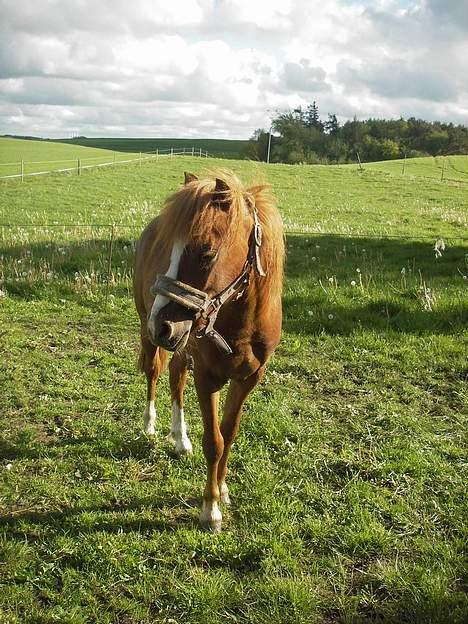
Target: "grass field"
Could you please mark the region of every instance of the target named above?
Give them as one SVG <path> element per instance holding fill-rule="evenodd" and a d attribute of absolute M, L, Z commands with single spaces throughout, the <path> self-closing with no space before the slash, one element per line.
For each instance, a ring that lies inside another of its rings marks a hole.
<path fill-rule="evenodd" d="M 263 623 L 464 623 L 468 616 L 466 561 L 466 473 L 468 276 L 467 195 L 464 183 L 393 174 L 372 168 L 267 166 L 238 161 L 226 162 L 245 180 L 268 179 L 273 185 L 289 233 L 284 303 L 284 335 L 264 382 L 250 398 L 232 455 L 229 482 L 234 506 L 225 511 L 224 533 L 214 536 L 200 532 L 197 521 L 205 470 L 201 441 L 201 423 L 191 383 L 187 395 L 187 416 L 195 455 L 176 461 L 166 438 L 170 420 L 168 380 L 164 378 L 159 389 L 159 433 L 154 441 L 141 434 L 145 383 L 136 370 L 138 324 L 130 294 L 133 245 L 141 226 L 158 211 L 165 197 L 182 183 L 184 168 L 199 174 L 217 161 L 182 158 L 113 168 L 0 183 L 0 371 L 2 404 L 0 419 L 0 622 L 9 623 Z M 435 254 L 434 243 L 443 237 L 446 248 Z"/>

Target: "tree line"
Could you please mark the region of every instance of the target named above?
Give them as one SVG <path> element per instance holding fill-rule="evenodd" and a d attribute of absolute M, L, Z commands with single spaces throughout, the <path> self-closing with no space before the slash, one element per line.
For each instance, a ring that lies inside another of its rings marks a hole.
<path fill-rule="evenodd" d="M 329 114 L 326 122 L 321 118 L 316 101 L 305 108 L 300 107 L 286 112 L 279 112 L 272 121 L 271 129 L 274 134 L 270 138 L 270 131 L 263 129 L 257 129 L 243 151 L 242 157 L 257 160 L 267 160 L 269 151 L 269 162 L 321 164 L 354 162 L 359 158 L 367 162 L 392 159 L 453 154 L 468 154 L 468 130 L 466 126 L 440 122 L 431 122 L 414 118 L 390 120 L 382 119 L 353 120 L 340 124 L 335 114 Z"/>

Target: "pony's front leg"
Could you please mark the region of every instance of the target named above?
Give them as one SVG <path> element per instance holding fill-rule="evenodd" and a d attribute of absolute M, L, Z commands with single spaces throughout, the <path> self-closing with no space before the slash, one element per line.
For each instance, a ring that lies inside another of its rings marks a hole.
<path fill-rule="evenodd" d="M 220 494 L 218 484 L 218 465 L 224 449 L 224 442 L 218 425 L 219 397 L 219 391 L 223 384 L 215 381 L 207 371 L 199 371 L 195 369 L 194 379 L 203 419 L 204 430 L 203 439 L 203 449 L 207 464 L 207 478 L 200 517 L 200 523 L 203 528 L 218 533 L 221 529 L 222 516 L 219 506 Z"/>
<path fill-rule="evenodd" d="M 157 415 L 155 404 L 156 385 L 161 368 L 161 361 L 159 351 L 145 336 L 142 336 L 141 343 L 140 365 L 146 376 L 147 384 L 147 403 L 143 414 L 144 424 L 144 430 L 147 435 L 155 435 L 156 431 L 155 427 L 156 423 Z"/>
<path fill-rule="evenodd" d="M 192 445 L 187 433 L 184 415 L 183 402 L 183 395 L 188 376 L 188 360 L 185 354 L 175 353 L 171 360 L 169 368 L 169 376 L 172 404 L 172 414 L 170 436 L 169 436 L 174 445 L 175 454 L 179 456 L 192 454 Z"/>
<path fill-rule="evenodd" d="M 218 484 L 220 492 L 221 500 L 225 505 L 230 505 L 230 500 L 228 488 L 225 481 L 227 470 L 227 464 L 229 453 L 238 431 L 243 405 L 248 395 L 261 380 L 263 376 L 265 368 L 261 366 L 254 374 L 243 380 L 232 380 L 230 384 L 225 404 L 224 413 L 220 429 L 224 443 L 224 450 L 218 466 Z"/>

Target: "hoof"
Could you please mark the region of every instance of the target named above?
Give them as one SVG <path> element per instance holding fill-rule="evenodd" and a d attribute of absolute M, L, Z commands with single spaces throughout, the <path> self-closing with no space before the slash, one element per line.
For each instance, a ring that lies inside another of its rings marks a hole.
<path fill-rule="evenodd" d="M 155 436 L 156 434 L 156 429 L 154 425 L 153 424 L 149 424 L 144 426 L 144 433 L 147 435 L 151 436 Z"/>
<path fill-rule="evenodd" d="M 190 439 L 186 436 L 182 438 L 176 439 L 172 433 L 167 437 L 172 443 L 174 447 L 174 451 L 177 456 L 180 457 L 188 456 L 192 455 L 193 451 L 192 445 Z"/>
<path fill-rule="evenodd" d="M 217 534 L 221 533 L 222 527 L 222 522 L 221 520 L 217 521 L 209 521 L 207 522 L 200 520 L 200 525 L 202 530 L 208 532 L 215 534 Z"/>
<path fill-rule="evenodd" d="M 199 519 L 201 528 L 206 531 L 213 533 L 220 533 L 222 524 L 222 515 L 218 507 L 218 505 L 215 501 L 211 506 L 204 501 L 203 504 L 203 508 Z"/>

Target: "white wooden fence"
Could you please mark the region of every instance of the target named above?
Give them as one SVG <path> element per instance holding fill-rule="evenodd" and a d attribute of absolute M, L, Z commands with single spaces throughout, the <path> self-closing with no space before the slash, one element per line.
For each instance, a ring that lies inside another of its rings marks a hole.
<path fill-rule="evenodd" d="M 19 178 L 23 181 L 25 177 L 43 175 L 52 173 L 69 172 L 76 172 L 79 176 L 83 170 L 87 169 L 110 166 L 114 166 L 119 164 L 136 163 L 142 164 L 143 161 L 154 159 L 157 160 L 161 157 L 188 156 L 209 158 L 208 152 L 199 148 L 171 148 L 160 150 L 158 149 L 152 152 L 140 152 L 138 156 L 128 159 L 118 160 L 114 151 L 114 156 L 112 161 L 97 163 L 85 164 L 85 162 L 93 160 L 101 160 L 104 156 L 73 159 L 66 159 L 50 161 L 21 161 L 10 163 L 0 163 L 0 167 L 18 167 L 18 173 L 0 176 L 0 179 L 6 179 Z M 76 163 L 71 167 L 45 170 L 25 173 L 25 165 L 49 165 L 59 163 L 72 163 Z M 120 151 L 119 154 L 124 154 Z"/>

